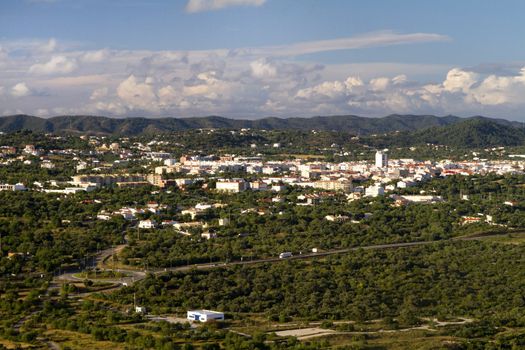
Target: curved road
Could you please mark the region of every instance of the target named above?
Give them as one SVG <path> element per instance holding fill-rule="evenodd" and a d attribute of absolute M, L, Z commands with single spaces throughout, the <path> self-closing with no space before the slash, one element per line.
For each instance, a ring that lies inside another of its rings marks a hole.
<path fill-rule="evenodd" d="M 477 240 L 489 238 L 499 237 L 508 233 L 500 234 L 481 235 L 465 237 L 459 237 L 446 240 L 422 241 L 400 243 L 380 244 L 331 250 L 322 252 L 296 255 L 288 258 L 282 258 L 274 257 L 252 260 L 217 263 L 194 264 L 170 268 L 158 269 L 152 269 L 145 271 L 140 271 L 129 269 L 115 269 L 115 271 L 121 272 L 127 274 L 127 277 L 116 279 L 96 279 L 99 281 L 104 281 L 117 284 L 129 286 L 138 281 L 144 279 L 147 273 L 152 273 L 157 275 L 169 272 L 180 271 L 187 271 L 193 269 L 204 269 L 219 268 L 237 265 L 250 265 L 264 263 L 280 262 L 286 260 L 308 259 L 338 254 L 342 254 L 360 250 L 378 250 L 404 248 L 409 247 L 427 245 L 442 242 L 447 242 Z M 107 259 L 116 251 L 123 249 L 126 245 L 124 244 L 119 246 L 101 251 L 97 257 L 97 264 L 103 262 Z M 54 278 L 56 282 L 79 282 L 84 280 L 83 278 L 75 277 L 73 273 L 64 273 Z M 515 234 L 525 234 L 525 232 L 516 232 Z M 104 270 L 113 270 L 107 268 Z M 114 286 L 111 290 L 115 290 Z"/>

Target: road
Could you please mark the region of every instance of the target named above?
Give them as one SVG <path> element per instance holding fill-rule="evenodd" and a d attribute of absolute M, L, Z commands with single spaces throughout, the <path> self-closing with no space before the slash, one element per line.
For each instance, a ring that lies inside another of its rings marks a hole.
<path fill-rule="evenodd" d="M 491 234 L 489 235 L 484 235 L 464 237 L 459 237 L 446 240 L 422 241 L 399 243 L 380 244 L 331 250 L 322 252 L 302 254 L 293 256 L 288 258 L 271 257 L 267 258 L 252 260 L 237 261 L 218 263 L 192 264 L 184 266 L 160 269 L 153 269 L 145 271 L 140 271 L 128 269 L 116 269 L 116 271 L 128 274 L 130 276 L 119 279 L 102 279 L 99 281 L 105 281 L 115 283 L 130 285 L 145 278 L 146 273 L 152 273 L 158 275 L 169 272 L 186 271 L 194 269 L 204 269 L 221 268 L 238 265 L 251 265 L 265 263 L 272 263 L 281 262 L 285 260 L 290 260 L 309 259 L 339 254 L 343 254 L 361 250 L 379 250 L 404 248 L 428 245 L 443 242 L 448 242 L 478 240 L 499 237 L 505 234 Z M 64 273 L 56 277 L 56 281 L 65 282 L 78 282 L 84 279 L 76 277 L 71 273 Z M 111 256 L 115 249 L 111 248 L 100 252 L 97 261 L 101 263 Z M 125 245 L 121 245 L 116 248 L 122 249 Z M 513 233 L 523 235 L 525 232 Z"/>

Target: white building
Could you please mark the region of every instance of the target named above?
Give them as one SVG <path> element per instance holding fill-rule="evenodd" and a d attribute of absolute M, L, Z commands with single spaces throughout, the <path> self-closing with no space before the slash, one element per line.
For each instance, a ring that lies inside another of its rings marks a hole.
<path fill-rule="evenodd" d="M 228 218 L 219 218 L 218 222 L 219 226 L 225 226 L 229 225 L 230 221 Z"/>
<path fill-rule="evenodd" d="M 217 238 L 217 234 L 212 232 L 203 232 L 205 233 L 201 233 L 201 237 L 208 240 L 210 239 Z"/>
<path fill-rule="evenodd" d="M 14 185 L 6 184 L 0 184 L 0 191 L 23 191 L 27 189 L 22 183 L 18 183 Z"/>
<path fill-rule="evenodd" d="M 219 191 L 236 193 L 244 191 L 248 188 L 248 183 L 243 179 L 231 179 L 229 180 L 225 179 L 221 179 L 223 180 L 218 180 L 216 183 L 216 189 Z"/>
<path fill-rule="evenodd" d="M 187 319 L 191 321 L 200 322 L 221 321 L 225 320 L 224 319 L 224 313 L 215 311 L 207 310 L 193 310 L 187 312 Z"/>
<path fill-rule="evenodd" d="M 147 311 L 146 307 L 142 306 L 135 306 L 135 311 L 136 313 L 145 314 Z"/>
<path fill-rule="evenodd" d="M 252 181 L 254 182 L 250 182 L 250 189 L 254 191 L 261 191 L 266 190 L 268 189 L 268 185 L 265 182 L 261 181 Z"/>
<path fill-rule="evenodd" d="M 271 190 L 277 192 L 285 191 L 286 189 L 286 185 L 282 184 L 274 184 L 273 186 L 272 184 Z"/>
<path fill-rule="evenodd" d="M 381 185 L 377 184 L 374 185 L 366 188 L 365 192 L 365 196 L 372 197 L 376 197 L 380 195 L 384 195 L 384 189 Z"/>
<path fill-rule="evenodd" d="M 151 229 L 155 228 L 157 224 L 156 223 L 154 220 L 140 220 L 138 226 L 140 228 L 147 229 Z"/>
<path fill-rule="evenodd" d="M 313 182 L 313 187 L 328 190 L 339 191 L 350 192 L 352 189 L 352 184 L 351 180 L 342 178 L 343 179 L 335 180 L 325 180 L 317 181 Z"/>
<path fill-rule="evenodd" d="M 41 168 L 49 169 L 53 169 L 55 168 L 55 164 L 48 160 L 44 160 L 40 165 Z"/>
<path fill-rule="evenodd" d="M 378 168 L 387 168 L 388 166 L 388 157 L 386 153 L 382 151 L 377 151 L 375 155 L 375 166 Z"/>
<path fill-rule="evenodd" d="M 26 145 L 24 149 L 23 150 L 24 153 L 29 154 L 35 156 L 39 156 L 40 153 L 39 152 L 35 147 L 34 145 Z"/>

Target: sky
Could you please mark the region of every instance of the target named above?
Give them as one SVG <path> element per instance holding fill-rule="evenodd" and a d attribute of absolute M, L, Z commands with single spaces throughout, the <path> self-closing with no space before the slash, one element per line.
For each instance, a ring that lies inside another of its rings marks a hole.
<path fill-rule="evenodd" d="M 250 119 L 270 116 L 287 117 L 351 114 L 374 117 L 392 114 L 477 115 L 525 121 L 525 0 L 402 0 L 109 0 L 0 0 L 0 116 L 23 113 L 44 117 L 60 115 L 102 115 L 114 117 L 185 117 L 214 115 Z"/>

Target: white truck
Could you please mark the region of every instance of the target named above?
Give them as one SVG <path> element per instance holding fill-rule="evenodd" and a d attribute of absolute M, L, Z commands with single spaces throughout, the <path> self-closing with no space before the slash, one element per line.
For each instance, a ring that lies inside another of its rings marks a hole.
<path fill-rule="evenodd" d="M 279 254 L 279 258 L 282 259 L 291 257 L 294 255 L 290 252 L 283 252 Z"/>

